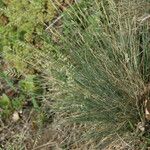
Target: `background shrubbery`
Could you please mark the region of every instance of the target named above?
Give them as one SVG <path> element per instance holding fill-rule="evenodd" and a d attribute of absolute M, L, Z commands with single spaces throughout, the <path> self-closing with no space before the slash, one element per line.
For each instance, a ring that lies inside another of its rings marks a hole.
<path fill-rule="evenodd" d="M 51 40 L 45 37 L 49 35 L 44 31 L 48 25 L 54 18 L 56 14 L 56 10 L 53 5 L 51 1 L 44 0 L 32 1 L 21 0 L 17 1 L 17 0 L 8 1 L 2 0 L 0 3 L 0 57 L 1 61 L 0 68 L 0 86 L 1 84 L 0 92 L 2 96 L 1 101 L 0 107 L 2 110 L 0 113 L 4 119 L 8 118 L 14 111 L 18 111 L 18 112 L 24 108 L 29 107 L 29 109 L 33 107 L 37 113 L 37 117 L 42 116 L 38 121 L 43 121 L 43 115 L 45 115 L 45 110 L 42 110 L 43 105 L 42 101 L 46 100 L 44 93 L 46 93 L 46 87 L 42 86 L 43 80 L 41 66 L 37 64 L 43 63 L 43 59 L 47 59 L 42 56 L 42 53 L 46 53 L 50 54 L 52 45 L 48 44 Z M 7 101 L 7 106 L 3 106 L 3 102 Z"/>

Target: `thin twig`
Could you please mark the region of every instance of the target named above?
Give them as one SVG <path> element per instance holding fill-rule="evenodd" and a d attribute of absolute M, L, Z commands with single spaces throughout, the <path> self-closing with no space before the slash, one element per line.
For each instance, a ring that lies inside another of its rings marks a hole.
<path fill-rule="evenodd" d="M 150 14 L 148 15 L 147 15 L 143 17 L 140 17 L 142 18 L 137 21 L 140 21 L 140 24 L 144 22 L 146 20 L 150 18 Z"/>
<path fill-rule="evenodd" d="M 41 148 L 52 145 L 56 145 L 56 142 L 48 142 L 48 143 L 41 145 L 32 149 L 33 150 L 35 150 L 40 149 L 40 150 L 42 149 Z"/>
<path fill-rule="evenodd" d="M 63 17 L 63 14 L 59 16 L 45 29 L 48 30 L 49 29 L 57 22 Z"/>

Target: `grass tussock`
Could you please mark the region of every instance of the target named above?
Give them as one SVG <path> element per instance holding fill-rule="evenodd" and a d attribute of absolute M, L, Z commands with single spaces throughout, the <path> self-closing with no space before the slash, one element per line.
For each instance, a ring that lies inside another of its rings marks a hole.
<path fill-rule="evenodd" d="M 82 1 L 72 6 L 65 12 L 62 20 L 63 24 L 63 30 L 60 34 L 61 38 L 60 42 L 61 46 L 57 49 L 65 58 L 64 64 L 66 68 L 63 66 L 59 72 L 62 76 L 62 71 L 63 69 L 65 74 L 57 84 L 59 85 L 60 95 L 56 94 L 58 101 L 57 107 L 60 114 L 65 112 L 67 114 L 64 117 L 68 118 L 79 123 L 85 123 L 92 126 L 86 134 L 93 138 L 96 138 L 98 143 L 105 146 L 105 142 L 109 143 L 119 136 L 124 137 L 126 133 L 130 132 L 131 133 L 137 134 L 138 127 L 138 123 L 141 122 L 145 124 L 147 123 L 147 119 L 145 119 L 144 108 L 143 108 L 145 101 L 149 97 L 148 93 L 143 93 L 149 83 L 149 58 L 150 53 L 149 48 L 150 48 L 149 41 L 150 36 L 149 31 L 149 19 L 145 19 L 149 12 L 149 8 L 145 9 L 144 5 L 149 3 L 145 1 L 131 1 L 133 2 L 128 1 L 116 2 L 112 0 L 110 1 Z M 57 79 L 56 74 L 53 78 Z"/>
<path fill-rule="evenodd" d="M 53 128 L 56 133 L 55 137 L 50 142 L 55 142 L 58 147 L 64 149 L 121 149 L 142 149 L 148 146 L 149 132 L 148 119 L 145 114 L 145 107 L 148 107 L 149 98 L 150 64 L 150 25 L 149 27 L 150 19 L 149 15 L 150 11 L 150 3 L 146 0 L 120 0 L 88 0 L 86 1 L 82 0 L 73 2 L 67 1 L 65 6 L 56 12 L 61 3 L 57 1 L 55 3 L 51 2 L 54 12 L 49 16 L 47 11 L 46 16 L 38 10 L 43 8 L 47 10 L 44 4 L 50 4 L 46 1 L 40 1 L 40 8 L 38 8 L 38 2 L 35 8 L 33 3 L 28 3 L 31 12 L 33 8 L 37 11 L 33 14 L 40 21 L 35 24 L 34 19 L 30 18 L 27 23 L 33 27 L 30 32 L 27 25 L 23 23 L 16 25 L 18 32 L 14 26 L 14 20 L 5 23 L 9 25 L 0 28 L 3 32 L 3 38 L 7 36 L 6 40 L 0 39 L 3 45 L 3 57 L 11 64 L 15 64 L 16 68 L 22 73 L 26 70 L 25 74 L 38 74 L 42 80 L 40 85 L 44 90 L 41 96 L 42 98 L 41 110 L 47 107 L 42 107 L 46 101 L 50 101 L 48 105 L 55 114 L 53 120 Z M 12 36 L 13 33 L 17 34 L 14 44 L 7 35 Z M 10 25 L 12 29 L 11 34 L 6 30 Z M 10 17 L 10 13 L 3 10 L 2 12 Z M 18 59 L 13 59 L 15 54 Z M 50 18 L 51 22 L 47 22 Z M 55 19 L 54 14 L 57 14 Z M 44 27 L 43 22 L 46 24 Z M 31 84 L 31 90 L 33 89 Z M 16 17 L 15 11 L 14 16 Z"/>

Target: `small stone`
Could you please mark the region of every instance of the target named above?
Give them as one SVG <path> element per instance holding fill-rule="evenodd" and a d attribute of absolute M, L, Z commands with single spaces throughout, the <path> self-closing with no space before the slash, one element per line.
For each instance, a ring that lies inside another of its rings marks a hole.
<path fill-rule="evenodd" d="M 19 114 L 22 114 L 24 112 L 21 110 L 20 109 Z"/>
<path fill-rule="evenodd" d="M 145 130 L 144 124 L 141 122 L 139 122 L 137 126 L 140 131 L 144 132 Z"/>
<path fill-rule="evenodd" d="M 20 119 L 19 115 L 17 111 L 16 110 L 13 114 L 12 118 L 14 122 L 16 122 Z"/>

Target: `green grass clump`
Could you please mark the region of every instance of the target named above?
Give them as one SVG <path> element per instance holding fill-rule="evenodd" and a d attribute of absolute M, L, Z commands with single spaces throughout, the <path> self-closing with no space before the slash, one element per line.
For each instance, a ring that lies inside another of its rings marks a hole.
<path fill-rule="evenodd" d="M 146 122 L 143 112 L 142 106 L 144 103 L 144 99 L 141 100 L 141 94 L 149 83 L 150 74 L 149 73 L 149 60 L 150 48 L 149 41 L 150 37 L 148 20 L 142 21 L 138 19 L 149 10 L 144 10 L 140 0 L 138 1 L 128 2 L 130 1 L 116 2 L 109 0 L 94 1 L 88 0 L 90 1 L 82 1 L 71 6 L 64 14 L 62 22 L 63 29 L 61 37 L 61 45 L 59 50 L 66 59 L 63 64 L 66 64 L 66 80 L 60 82 L 60 87 L 62 94 L 60 100 L 58 103 L 58 110 L 61 114 L 63 113 L 70 114 L 71 120 L 81 123 L 93 124 L 93 128 L 89 131 L 91 136 L 99 140 L 110 139 L 115 139 L 118 135 L 123 136 L 126 132 L 131 131 L 131 132 L 135 131 L 139 122 Z M 135 9 L 135 6 L 139 7 L 139 9 Z M 65 70 L 65 66 L 61 67 Z M 141 1 L 144 3 L 147 1 Z M 56 93 L 57 98 L 58 94 Z"/>
<path fill-rule="evenodd" d="M 37 97 L 43 98 L 48 98 L 57 102 L 52 105 L 58 114 L 58 118 L 62 118 L 70 123 L 79 123 L 87 125 L 86 134 L 95 139 L 98 149 L 103 149 L 105 142 L 109 143 L 120 137 L 124 140 L 125 137 L 130 138 L 138 135 L 140 129 L 137 124 L 143 124 L 144 130 L 141 134 L 146 134 L 146 138 L 150 138 L 147 129 L 147 124 L 148 120 L 145 118 L 144 105 L 146 100 L 149 100 L 150 62 L 150 46 L 149 41 L 150 37 L 149 14 L 149 2 L 145 0 L 124 0 L 120 1 L 114 0 L 82 0 L 74 3 L 67 8 L 54 22 L 50 22 L 53 18 L 55 14 L 55 5 L 51 3 L 53 1 L 41 0 L 35 0 L 31 1 L 21 0 L 19 2 L 16 0 L 8 1 L 10 0 L 1 2 L 0 19 L 0 42 L 2 55 L 3 59 L 15 68 L 25 77 L 18 82 L 21 94 L 30 99 L 34 107 L 39 113 L 39 124 L 46 119 L 45 114 L 46 110 L 39 111 L 41 104 L 36 102 Z M 42 82 L 39 87 L 44 87 L 45 91 L 39 91 L 36 87 L 35 81 L 36 73 L 42 78 Z M 12 105 L 15 109 L 21 106 L 16 97 Z M 143 148 L 143 141 L 141 149 Z"/>

